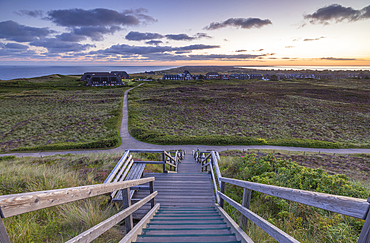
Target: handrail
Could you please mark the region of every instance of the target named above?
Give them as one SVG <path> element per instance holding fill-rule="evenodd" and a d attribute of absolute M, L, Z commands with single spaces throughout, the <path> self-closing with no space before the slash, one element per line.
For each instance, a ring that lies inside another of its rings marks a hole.
<path fill-rule="evenodd" d="M 119 190 L 142 184 L 149 182 L 154 181 L 154 177 L 140 179 L 127 181 L 112 183 L 84 186 L 60 189 L 33 192 L 17 194 L 5 195 L 0 196 L 0 208 L 3 215 L 2 217 L 5 218 L 41 209 L 63 204 L 83 199 L 89 198 L 111 192 L 115 190 Z"/>
<path fill-rule="evenodd" d="M 17 194 L 6 195 L 0 196 L 0 210 L 1 214 L 0 221 L 0 243 L 10 243 L 10 240 L 3 223 L 2 218 L 5 218 L 50 207 L 93 197 L 117 190 L 121 190 L 123 195 L 122 202 L 123 202 L 124 210 L 75 237 L 67 242 L 69 243 L 76 242 L 90 242 L 105 232 L 124 219 L 127 233 L 133 227 L 132 214 L 142 206 L 150 201 L 152 209 L 155 203 L 154 199 L 158 192 L 154 190 L 154 177 L 151 177 L 134 180 L 93 185 L 51 190 Z M 150 195 L 141 200 L 137 203 L 131 206 L 130 191 L 130 187 L 139 185 L 149 183 Z"/>
<path fill-rule="evenodd" d="M 219 156 L 217 152 L 211 151 L 204 159 L 200 159 L 202 153 L 206 153 L 208 152 L 193 151 L 193 155 L 196 160 L 202 164 L 202 171 L 209 166 L 212 175 L 214 187 L 216 191 L 217 199 L 222 208 L 225 200 L 228 203 L 257 225 L 267 233 L 280 242 L 299 242 L 293 238 L 249 210 L 250 191 L 255 191 L 282 198 L 288 200 L 304 204 L 333 212 L 357 218 L 364 219 L 365 223 L 359 238 L 358 243 L 370 243 L 370 196 L 368 200 L 329 194 L 315 192 L 282 187 L 263 184 L 229 178 L 222 177 L 218 164 Z M 243 205 L 241 205 L 225 195 L 225 184 L 227 183 L 244 188 Z M 217 186 L 215 182 L 216 177 L 219 184 L 220 191 L 217 190 Z M 208 160 L 209 156 L 211 158 L 209 162 L 203 165 L 203 162 Z M 245 224 L 246 220 L 241 220 L 241 224 Z M 216 173 L 214 177 L 214 169 Z"/>
<path fill-rule="evenodd" d="M 366 199 L 362 199 L 315 192 L 282 187 L 263 184 L 251 182 L 228 178 L 222 177 L 220 179 L 221 183 L 227 183 L 263 193 L 296 202 L 304 204 L 318 208 L 345 215 L 361 219 L 365 219 L 369 208 L 369 204 Z"/>

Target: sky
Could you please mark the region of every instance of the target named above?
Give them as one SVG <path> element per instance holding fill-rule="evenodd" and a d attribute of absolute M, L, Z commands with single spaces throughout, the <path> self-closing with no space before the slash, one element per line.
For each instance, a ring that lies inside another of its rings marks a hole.
<path fill-rule="evenodd" d="M 234 65 L 249 66 L 340 65 L 370 66 L 370 2 L 366 0 L 347 0 L 339 1 L 317 0 L 188 0 L 184 1 L 176 0 L 107 0 L 103 1 L 91 0 L 36 0 L 0 0 L 0 64 L 21 65 L 144 65 L 148 66 L 169 65 L 175 66 L 186 65 Z"/>

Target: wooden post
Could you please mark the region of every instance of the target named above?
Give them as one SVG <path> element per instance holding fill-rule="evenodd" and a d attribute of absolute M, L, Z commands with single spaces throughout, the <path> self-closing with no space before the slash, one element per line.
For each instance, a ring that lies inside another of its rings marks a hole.
<path fill-rule="evenodd" d="M 225 182 L 222 181 L 221 184 L 220 192 L 224 194 L 225 194 Z M 223 208 L 224 206 L 224 199 L 220 198 L 220 207 Z"/>
<path fill-rule="evenodd" d="M 162 155 L 163 167 L 163 173 L 166 173 L 166 164 L 165 155 L 163 151 Z"/>
<path fill-rule="evenodd" d="M 248 209 L 249 209 L 250 205 L 252 191 L 250 189 L 244 188 L 243 194 L 242 205 L 244 207 Z M 240 222 L 240 226 L 243 227 L 247 227 L 248 221 L 248 220 L 242 213 L 241 215 Z"/>
<path fill-rule="evenodd" d="M 154 193 L 154 181 L 152 181 L 150 182 L 149 183 L 150 194 Z M 153 208 L 155 204 L 155 198 L 154 198 L 150 201 L 151 205 L 151 208 Z"/>
<path fill-rule="evenodd" d="M 370 205 L 369 203 L 369 207 L 365 221 L 365 223 L 360 234 L 358 241 L 358 243 L 369 243 L 370 241 Z M 367 201 L 370 203 L 370 195 Z"/>
<path fill-rule="evenodd" d="M 0 217 L 1 215 L 0 220 L 0 243 L 11 243 L 8 235 L 6 229 L 2 220 L 2 216 L 3 216 L 0 208 Z"/>
<path fill-rule="evenodd" d="M 125 188 L 127 189 L 122 189 L 121 191 L 123 203 L 123 209 L 127 208 L 131 206 L 130 189 L 131 188 Z M 126 234 L 132 229 L 133 225 L 133 221 L 132 214 L 131 214 L 125 218 Z"/>

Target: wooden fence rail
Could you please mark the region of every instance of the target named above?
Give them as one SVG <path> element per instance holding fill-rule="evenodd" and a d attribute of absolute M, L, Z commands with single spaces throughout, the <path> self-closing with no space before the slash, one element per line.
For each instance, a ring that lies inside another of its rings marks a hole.
<path fill-rule="evenodd" d="M 85 240 L 75 240 L 70 242 L 90 242 L 104 232 L 114 225 L 113 223 L 118 222 L 124 218 L 130 217 L 131 214 L 147 202 L 151 201 L 151 206 L 154 207 L 154 198 L 157 194 L 154 190 L 153 182 L 156 178 L 150 177 L 141 179 L 103 184 L 84 186 L 69 188 L 43 191 L 6 195 L 0 196 L 0 211 L 1 215 L 0 222 L 0 243 L 10 243 L 10 241 L 1 218 L 5 218 L 54 206 L 89 198 L 108 193 L 117 190 L 128 190 L 132 187 L 147 183 L 149 183 L 150 195 L 145 198 L 140 202 L 131 206 L 130 203 L 130 198 L 127 196 L 123 198 L 123 203 L 128 202 L 125 210 L 120 212 L 114 216 L 89 230 L 78 236 L 78 239 L 82 238 Z M 126 221 L 126 227 L 131 228 L 132 224 L 127 225 Z"/>
<path fill-rule="evenodd" d="M 216 179 L 220 190 L 216 193 L 221 207 L 225 206 L 223 201 L 227 202 L 242 214 L 241 221 L 241 225 L 246 225 L 247 219 L 253 222 L 279 242 L 289 243 L 298 242 L 298 241 L 249 210 L 251 192 L 255 191 L 311 206 L 337 213 L 365 220 L 365 222 L 359 238 L 358 243 L 370 243 L 370 196 L 368 200 L 329 194 L 295 189 L 269 185 L 240 180 L 222 177 L 218 165 L 219 155 L 215 152 L 193 152 L 194 158 L 203 165 L 202 169 L 209 167 L 213 178 L 215 190 L 217 190 Z M 242 205 L 234 201 L 225 194 L 225 183 L 241 187 L 244 189 Z"/>

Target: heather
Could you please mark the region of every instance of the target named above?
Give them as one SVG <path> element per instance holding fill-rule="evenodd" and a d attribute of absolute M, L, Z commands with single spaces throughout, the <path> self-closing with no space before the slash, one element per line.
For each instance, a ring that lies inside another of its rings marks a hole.
<path fill-rule="evenodd" d="M 369 147 L 370 129 L 370 94 L 365 84 L 369 80 L 348 80 L 345 87 L 342 80 L 336 85 L 334 80 L 329 82 L 315 80 L 271 81 L 244 80 L 206 81 L 169 81 L 153 82 L 133 91 L 129 98 L 129 118 L 131 135 L 143 141 L 161 144 L 265 144 L 290 146 L 334 148 L 345 147 Z"/>
<path fill-rule="evenodd" d="M 221 152 L 221 160 L 220 167 L 223 176 L 238 179 L 260 183 L 338 195 L 367 199 L 369 195 L 369 191 L 356 182 L 352 182 L 345 174 L 330 174 L 325 171 L 325 167 L 321 168 L 313 168 L 300 165 L 296 162 L 290 159 L 278 158 L 270 154 L 244 153 L 240 154 L 235 157 L 225 157 Z M 356 242 L 365 220 L 349 217 L 308 206 L 256 192 L 252 192 L 251 210 L 275 225 L 301 242 Z M 256 242 L 265 242 L 271 240 L 269 236 L 252 223 L 250 221 L 245 231 Z M 241 204 L 243 191 L 239 187 L 227 185 L 226 194 Z M 236 221 L 240 221 L 240 213 L 227 204 L 226 210 Z"/>
<path fill-rule="evenodd" d="M 19 150 L 73 149 L 80 148 L 101 148 L 117 146 L 120 142 L 119 133 L 123 92 L 125 88 L 120 87 L 110 88 L 105 87 L 97 88 L 92 87 L 86 88 L 84 82 L 79 81 L 74 77 L 53 75 L 48 78 L 44 77 L 29 80 L 11 81 L 0 81 L 0 151 L 5 152 Z"/>

